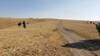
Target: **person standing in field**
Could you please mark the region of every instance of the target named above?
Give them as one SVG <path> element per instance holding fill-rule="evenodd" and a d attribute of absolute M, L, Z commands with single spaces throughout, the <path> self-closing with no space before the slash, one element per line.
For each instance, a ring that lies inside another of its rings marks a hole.
<path fill-rule="evenodd" d="M 26 28 L 26 23 L 27 22 L 23 21 L 23 28 Z"/>
<path fill-rule="evenodd" d="M 21 22 L 20 23 L 19 21 L 18 26 L 21 26 Z"/>

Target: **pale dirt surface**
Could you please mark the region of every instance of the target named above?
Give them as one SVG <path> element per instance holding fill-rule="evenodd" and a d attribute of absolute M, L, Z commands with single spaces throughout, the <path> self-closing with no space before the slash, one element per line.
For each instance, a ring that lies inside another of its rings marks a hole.
<path fill-rule="evenodd" d="M 73 33 L 73 32 L 68 30 L 64 30 L 63 26 L 61 26 L 60 25 L 59 30 L 62 31 L 62 35 L 63 34 L 65 39 L 66 39 L 68 43 L 74 43 L 82 40 L 86 40 L 85 39 L 77 34 Z M 99 55 L 94 52 L 85 50 L 83 50 L 75 49 L 71 48 L 70 51 L 72 52 L 73 56 L 97 56 Z M 99 52 L 99 51 L 98 50 L 98 52 Z"/>
<path fill-rule="evenodd" d="M 99 39 L 98 33 L 97 32 L 95 28 L 95 25 L 92 25 L 85 22 L 82 23 L 78 22 L 65 21 L 55 20 L 31 20 L 33 19 L 25 20 L 30 24 L 27 24 L 27 28 L 24 29 L 22 26 L 20 27 L 17 26 L 17 23 L 22 20 L 15 20 L 9 19 L 12 21 L 10 22 L 7 21 L 7 20 L 1 21 L 4 22 L 0 24 L 0 25 L 4 25 L 0 27 L 2 27 L 2 29 L 0 29 L 0 56 L 100 56 L 99 54 L 100 52 L 99 50 L 95 51 L 89 51 L 84 49 L 80 49 L 67 47 L 63 47 L 63 45 L 70 43 L 74 43 L 78 42 L 82 40 L 93 39 Z M 8 28 L 8 23 L 9 23 L 10 26 Z M 17 22 L 14 24 L 12 23 Z M 6 22 L 6 21 L 9 22 L 7 23 Z M 4 23 L 5 22 L 5 25 Z"/>

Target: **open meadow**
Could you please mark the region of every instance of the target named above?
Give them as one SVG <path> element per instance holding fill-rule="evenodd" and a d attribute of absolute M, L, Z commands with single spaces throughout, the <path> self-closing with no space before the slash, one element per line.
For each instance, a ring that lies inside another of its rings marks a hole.
<path fill-rule="evenodd" d="M 47 19 L 2 19 L 1 17 L 0 22 L 0 56 L 97 56 L 95 55 L 100 56 L 100 41 L 98 41 L 100 38 L 97 31 L 95 24 L 91 24 L 87 21 L 75 21 L 69 20 Z M 23 25 L 19 26 L 18 25 L 19 22 L 23 22 L 24 20 L 26 23 L 26 28 L 23 28 Z"/>

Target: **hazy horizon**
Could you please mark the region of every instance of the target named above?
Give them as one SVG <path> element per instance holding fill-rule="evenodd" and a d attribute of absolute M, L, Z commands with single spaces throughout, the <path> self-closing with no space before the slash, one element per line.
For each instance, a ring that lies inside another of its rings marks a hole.
<path fill-rule="evenodd" d="M 8 0 L 10 1 L 6 0 L 0 0 L 0 17 L 11 17 L 26 18 L 32 18 L 30 17 L 35 18 L 57 18 L 61 19 L 59 18 L 64 19 L 79 20 L 87 20 L 100 21 L 100 10 L 99 12 L 100 8 L 99 6 L 100 4 L 100 0 Z"/>

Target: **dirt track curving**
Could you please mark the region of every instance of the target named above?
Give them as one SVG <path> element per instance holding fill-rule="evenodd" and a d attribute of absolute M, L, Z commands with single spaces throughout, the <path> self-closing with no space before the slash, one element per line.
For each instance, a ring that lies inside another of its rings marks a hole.
<path fill-rule="evenodd" d="M 64 37 L 67 41 L 69 43 L 73 43 L 78 42 L 82 40 L 86 40 L 80 36 L 77 34 L 76 34 L 72 31 L 68 29 L 64 29 L 64 27 L 60 25 L 58 28 L 61 33 L 62 31 L 62 33 Z M 91 51 L 89 51 L 81 49 L 70 48 L 71 53 L 72 51 L 73 56 L 98 56 L 95 52 Z"/>

